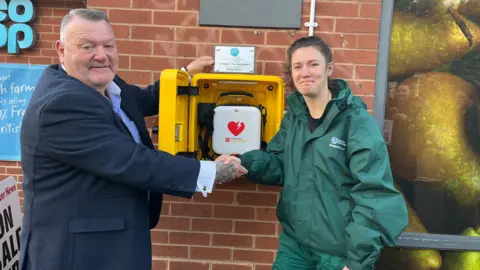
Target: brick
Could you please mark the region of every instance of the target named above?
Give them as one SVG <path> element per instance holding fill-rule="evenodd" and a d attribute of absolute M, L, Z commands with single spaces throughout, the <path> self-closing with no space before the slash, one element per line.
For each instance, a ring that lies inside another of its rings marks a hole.
<path fill-rule="evenodd" d="M 355 79 L 362 79 L 367 80 L 369 79 L 374 80 L 376 75 L 376 66 L 368 66 L 356 65 L 355 70 Z"/>
<path fill-rule="evenodd" d="M 255 209 L 252 207 L 230 206 L 217 205 L 215 206 L 214 207 L 214 217 L 218 218 L 235 219 L 251 219 L 253 220 L 255 216 Z"/>
<path fill-rule="evenodd" d="M 183 258 L 187 258 L 188 256 L 188 247 L 184 246 L 161 245 L 155 245 L 152 245 L 152 252 L 153 256 L 168 257 Z"/>
<path fill-rule="evenodd" d="M 371 3 L 362 3 L 360 9 L 360 16 L 366 18 L 379 18 L 381 14 L 381 4 Z"/>
<path fill-rule="evenodd" d="M 345 2 L 341 3 L 333 2 L 317 2 L 316 7 L 316 16 L 322 16 L 345 17 L 357 17 L 359 13 L 359 5 L 356 3 L 351 3 Z M 308 12 L 310 9 L 310 2 L 305 2 L 308 6 Z M 310 13 L 305 13 L 308 14 Z"/>
<path fill-rule="evenodd" d="M 257 190 L 260 191 L 277 192 L 277 193 L 281 191 L 282 187 L 278 186 L 262 185 L 258 185 L 258 186 Z M 283 62 L 282 64 L 282 71 L 283 69 Z"/>
<path fill-rule="evenodd" d="M 112 23 L 116 22 L 120 23 L 141 24 L 151 24 L 152 22 L 152 12 L 150 11 L 127 10 L 115 10 L 113 9 L 109 11 L 110 22 L 111 21 Z"/>
<path fill-rule="evenodd" d="M 222 191 L 218 190 L 219 187 L 223 187 L 223 185 L 216 185 L 215 190 L 205 198 L 199 193 L 194 193 L 196 194 L 192 197 L 194 202 L 203 203 L 214 203 L 227 204 L 231 204 L 233 201 L 234 196 L 233 192 L 229 191 Z"/>
<path fill-rule="evenodd" d="M 359 35 L 358 37 L 358 41 L 357 48 L 362 49 L 377 49 L 378 47 L 378 35 Z"/>
<path fill-rule="evenodd" d="M 220 232 L 232 232 L 233 225 L 233 221 L 229 220 L 207 219 L 193 219 L 192 222 L 192 230 L 197 231 L 201 231 Z"/>
<path fill-rule="evenodd" d="M 282 62 L 266 62 L 265 64 L 265 68 L 264 73 L 270 75 L 281 76 L 283 71 L 284 63 Z M 264 185 L 260 185 L 258 186 L 262 186 Z"/>
<path fill-rule="evenodd" d="M 270 47 L 257 47 L 256 52 L 256 58 L 257 60 L 276 61 L 284 61 L 286 58 L 286 48 Z"/>
<path fill-rule="evenodd" d="M 221 41 L 222 43 L 239 44 L 257 45 L 266 43 L 265 42 L 265 32 L 263 32 L 256 30 L 248 30 L 244 31 L 236 30 L 224 30 L 226 29 L 222 30 L 222 36 Z"/>
<path fill-rule="evenodd" d="M 149 56 L 151 57 L 137 56 L 131 56 L 131 69 L 140 70 L 162 70 L 168 68 L 172 68 L 174 63 L 173 59 L 172 58 L 160 57 L 155 57 Z"/>
<path fill-rule="evenodd" d="M 192 245 L 209 245 L 210 243 L 210 234 L 202 233 L 179 232 L 170 232 L 170 236 L 169 243 L 173 244 Z"/>
<path fill-rule="evenodd" d="M 377 58 L 377 51 L 359 50 L 345 50 L 335 49 L 334 52 L 334 61 L 338 63 L 346 63 L 367 64 L 376 64 Z"/>
<path fill-rule="evenodd" d="M 366 104 L 368 109 L 372 110 L 374 106 L 374 97 L 372 96 L 360 96 L 362 99 Z"/>
<path fill-rule="evenodd" d="M 166 194 L 164 194 L 163 197 L 163 201 L 176 202 L 191 202 L 192 200 L 188 198 L 174 196 Z"/>
<path fill-rule="evenodd" d="M 243 177 L 236 179 L 226 184 L 216 185 L 216 190 L 222 189 L 235 190 L 256 190 L 256 184 L 250 181 L 244 177 Z"/>
<path fill-rule="evenodd" d="M 12 161 L 10 161 L 0 160 L 0 166 L 16 167 L 18 166 L 17 163 L 18 162 Z"/>
<path fill-rule="evenodd" d="M 55 8 L 53 11 L 53 16 L 56 17 L 62 17 L 62 18 L 66 15 L 67 15 L 70 9 L 61 9 Z"/>
<path fill-rule="evenodd" d="M 41 36 L 40 37 L 39 40 L 46 41 L 55 41 L 59 39 L 60 37 L 61 36 L 57 33 L 43 33 L 39 35 Z"/>
<path fill-rule="evenodd" d="M 36 13 L 35 11 L 35 16 L 36 18 L 43 17 L 53 16 L 53 9 L 49 8 L 37 8 Z"/>
<path fill-rule="evenodd" d="M 339 64 L 335 64 L 334 66 L 334 70 L 332 76 L 334 78 L 349 79 L 353 78 L 354 74 L 354 65 Z"/>
<path fill-rule="evenodd" d="M 152 243 L 168 243 L 168 233 L 169 232 L 165 231 L 152 230 L 151 233 Z"/>
<path fill-rule="evenodd" d="M 53 26 L 49 25 L 35 25 L 34 27 L 37 33 L 51 33 L 53 29 Z"/>
<path fill-rule="evenodd" d="M 173 57 L 171 56 L 192 57 L 196 57 L 197 55 L 197 44 L 178 43 L 156 42 L 154 42 L 153 47 L 153 54 L 156 55 L 164 56 L 168 56 Z"/>
<path fill-rule="evenodd" d="M 174 35 L 174 30 L 169 28 L 171 27 L 141 26 L 132 26 L 132 39 L 143 39 L 147 40 L 164 41 L 173 41 Z"/>
<path fill-rule="evenodd" d="M 170 261 L 169 268 L 169 270 L 194 270 L 192 269 L 199 270 L 209 270 L 210 264 L 207 262 L 192 262 L 174 261 Z"/>
<path fill-rule="evenodd" d="M 119 55 L 119 69 L 129 69 L 130 67 L 130 56 L 126 55 Z"/>
<path fill-rule="evenodd" d="M 162 204 L 161 215 L 165 216 L 169 216 L 170 214 L 170 202 L 167 202 L 163 201 Z"/>
<path fill-rule="evenodd" d="M 60 17 L 40 17 L 38 23 L 44 25 L 60 25 L 62 18 Z"/>
<path fill-rule="evenodd" d="M 268 31 L 266 35 L 266 44 L 270 45 L 289 46 L 296 40 L 307 35 L 309 33 L 304 31 L 303 32 L 299 31 Z"/>
<path fill-rule="evenodd" d="M 255 266 L 255 270 L 272 270 L 271 267 L 272 269 L 271 265 L 264 265 L 256 264 Z"/>
<path fill-rule="evenodd" d="M 14 175 L 19 175 L 23 174 L 23 170 L 20 168 L 11 167 L 7 167 L 6 169 L 6 173 L 9 175 L 13 174 Z"/>
<path fill-rule="evenodd" d="M 320 33 L 320 37 L 328 44 L 330 48 L 355 48 L 357 44 L 357 36 L 352 34 L 346 34 L 324 33 Z"/>
<path fill-rule="evenodd" d="M 253 269 L 251 264 L 220 264 L 215 263 L 213 264 L 212 265 L 212 270 L 251 270 Z M 271 270 L 271 266 L 270 269 Z"/>
<path fill-rule="evenodd" d="M 162 25 L 183 26 L 196 26 L 197 24 L 197 12 L 186 12 L 166 11 L 155 11 L 153 17 L 154 15 L 154 19 L 153 24 L 156 25 Z"/>
<path fill-rule="evenodd" d="M 256 235 L 260 234 L 267 235 L 271 235 L 275 233 L 276 229 L 276 224 L 272 222 L 257 222 L 239 221 L 235 221 L 235 233 L 248 234 L 252 234 Z"/>
<path fill-rule="evenodd" d="M 21 55 L 9 55 L 5 57 L 7 59 L 5 59 L 7 63 L 23 63 L 28 64 L 28 57 L 25 57 Z"/>
<path fill-rule="evenodd" d="M 238 247 L 249 248 L 253 247 L 253 236 L 238 235 L 218 234 L 214 234 L 212 240 L 212 245 L 217 246 Z"/>
<path fill-rule="evenodd" d="M 150 84 L 151 82 L 151 72 L 136 71 L 120 70 L 117 72 L 120 77 L 126 81 L 131 84 L 146 85 Z"/>
<path fill-rule="evenodd" d="M 265 221 L 276 221 L 278 220 L 276 214 L 276 208 L 266 207 L 258 207 L 254 210 L 256 210 L 256 216 L 255 214 L 256 220 Z"/>
<path fill-rule="evenodd" d="M 202 56 L 213 56 L 213 52 L 214 48 L 213 44 L 198 44 L 197 57 Z"/>
<path fill-rule="evenodd" d="M 212 217 L 213 211 L 212 206 L 210 205 L 186 204 L 188 203 L 172 203 L 171 206 L 171 215 L 174 216 L 200 217 Z"/>
<path fill-rule="evenodd" d="M 233 255 L 233 260 L 236 261 L 256 262 L 259 263 L 273 263 L 274 259 L 274 252 L 269 251 L 249 250 L 234 250 Z"/>
<path fill-rule="evenodd" d="M 199 10 L 200 8 L 200 0 L 177 0 L 177 10 Z"/>
<path fill-rule="evenodd" d="M 129 39 L 130 37 L 130 26 L 126 25 L 119 25 L 113 24 L 112 27 L 113 30 L 117 39 Z"/>
<path fill-rule="evenodd" d="M 151 55 L 153 50 L 152 47 L 152 42 L 146 41 L 133 41 L 121 40 L 117 40 L 117 42 L 118 52 L 122 54 L 128 54 L 147 55 Z"/>
<path fill-rule="evenodd" d="M 255 248 L 262 249 L 266 249 L 277 250 L 279 245 L 277 237 L 255 237 Z"/>
<path fill-rule="evenodd" d="M 192 247 L 194 246 L 190 247 L 190 258 L 194 259 L 209 260 L 229 260 L 231 257 L 231 249 L 227 248 L 219 248 L 197 247 Z"/>
<path fill-rule="evenodd" d="M 156 229 L 172 230 L 189 230 L 190 224 L 190 219 L 186 218 L 179 218 L 175 217 L 161 216 L 159 221 L 156 227 Z"/>
<path fill-rule="evenodd" d="M 52 64 L 52 58 L 50 57 L 30 57 L 29 60 L 30 63 L 33 64 L 45 64 L 47 65 Z"/>
<path fill-rule="evenodd" d="M 277 204 L 277 194 L 275 193 L 272 194 L 268 193 L 252 193 L 238 192 L 237 195 L 237 200 L 240 205 L 244 205 L 263 206 L 276 206 Z"/>
<path fill-rule="evenodd" d="M 356 95 L 374 95 L 375 83 L 374 81 L 348 81 L 353 93 Z"/>
<path fill-rule="evenodd" d="M 183 41 L 195 43 L 196 42 L 214 43 L 219 42 L 219 30 L 211 28 L 177 28 L 176 31 L 175 41 Z"/>
<path fill-rule="evenodd" d="M 130 0 L 88 0 L 88 4 L 89 8 L 104 7 L 108 8 L 117 7 L 125 7 L 129 8 L 130 6 Z M 136 0 L 133 2 L 138 1 L 140 0 Z"/>
<path fill-rule="evenodd" d="M 379 29 L 379 20 L 365 19 L 356 19 L 344 18 L 346 19 L 341 18 L 337 18 L 336 21 L 336 26 L 335 31 L 337 32 L 348 33 L 378 33 Z"/>
<path fill-rule="evenodd" d="M 166 260 L 153 259 L 152 262 L 152 270 L 163 270 L 167 269 L 168 263 Z"/>
<path fill-rule="evenodd" d="M 133 0 L 132 3 L 132 8 L 149 9 L 158 9 L 171 10 L 175 9 L 175 0 Z"/>

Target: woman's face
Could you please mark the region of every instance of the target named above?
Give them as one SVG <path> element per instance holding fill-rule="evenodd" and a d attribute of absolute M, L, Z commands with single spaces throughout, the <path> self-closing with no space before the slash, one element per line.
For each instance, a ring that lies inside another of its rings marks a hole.
<path fill-rule="evenodd" d="M 315 47 L 298 48 L 292 55 L 291 64 L 293 82 L 296 88 L 302 95 L 313 98 L 317 96 L 328 87 L 328 77 L 332 74 L 333 68 L 332 63 L 327 63 L 325 58 L 321 52 Z"/>

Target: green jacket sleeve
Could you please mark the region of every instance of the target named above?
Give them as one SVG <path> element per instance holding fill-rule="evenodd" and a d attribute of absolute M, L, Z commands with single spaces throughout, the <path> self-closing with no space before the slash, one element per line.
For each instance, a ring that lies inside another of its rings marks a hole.
<path fill-rule="evenodd" d="M 279 186 L 283 186 L 284 180 L 283 159 L 287 131 L 288 113 L 282 118 L 282 122 L 279 130 L 267 145 L 266 151 L 260 150 L 253 150 L 240 155 L 241 163 L 248 171 L 247 178 L 251 181 L 259 184 L 263 184 Z"/>
<path fill-rule="evenodd" d="M 367 130 L 368 135 L 359 140 L 349 140 L 348 151 L 350 159 L 349 165 L 353 178 L 358 182 L 351 190 L 351 198 L 354 204 L 350 222 L 346 228 L 347 250 L 347 267 L 354 270 L 372 269 L 379 256 L 383 246 L 393 247 L 397 238 L 408 224 L 408 214 L 405 201 L 401 193 L 395 189 L 386 147 L 379 131 L 374 133 Z"/>

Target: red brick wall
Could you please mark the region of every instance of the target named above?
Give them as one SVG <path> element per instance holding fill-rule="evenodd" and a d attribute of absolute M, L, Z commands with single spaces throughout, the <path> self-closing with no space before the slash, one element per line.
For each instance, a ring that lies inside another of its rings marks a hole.
<path fill-rule="evenodd" d="M 266 270 L 271 268 L 277 246 L 277 238 L 280 228 L 276 221 L 275 210 L 279 189 L 266 186 L 255 185 L 242 180 L 220 186 L 206 199 L 196 195 L 191 201 L 166 196 L 160 224 L 152 233 L 153 241 L 154 269 L 237 270 Z M 88 0 L 88 7 L 105 10 L 111 18 L 118 40 L 118 47 L 121 61 L 119 75 L 131 83 L 146 85 L 159 78 L 161 69 L 183 66 L 201 55 L 212 55 L 212 45 L 217 44 L 247 44 L 257 46 L 257 69 L 259 74 L 280 75 L 280 69 L 285 57 L 285 49 L 297 37 L 309 35 L 306 26 L 299 31 L 258 29 L 241 29 L 217 27 L 199 27 L 199 0 Z M 320 25 L 314 30 L 329 43 L 334 52 L 335 76 L 347 79 L 356 94 L 361 95 L 372 110 L 373 104 L 374 82 L 381 0 L 335 1 L 323 0 L 317 2 L 315 21 Z M 34 49 L 22 52 L 19 56 L 6 55 L 6 49 L 0 49 L 0 62 L 15 63 L 50 64 L 58 62 L 53 42 L 59 37 L 59 22 L 68 9 L 40 7 L 37 11 L 37 18 L 34 24 L 38 34 L 38 42 Z M 0 162 L 0 179 L 12 174 L 21 182 L 22 172 L 18 162 Z M 303 7 L 302 23 L 308 21 L 310 1 L 306 0 Z M 145 119 L 150 127 L 156 123 L 155 118 Z M 57 0 L 63 7 L 74 2 Z"/>

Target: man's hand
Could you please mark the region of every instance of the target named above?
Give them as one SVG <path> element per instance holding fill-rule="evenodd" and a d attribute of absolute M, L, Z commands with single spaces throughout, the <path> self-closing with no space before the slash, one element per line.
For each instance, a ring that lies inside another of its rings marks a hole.
<path fill-rule="evenodd" d="M 241 165 L 241 160 L 238 158 L 237 157 L 226 154 L 223 154 L 219 156 L 215 161 L 223 161 L 225 165 L 231 163 L 232 163 L 236 164 Z"/>
<path fill-rule="evenodd" d="M 214 62 L 213 58 L 209 56 L 203 56 L 198 58 L 189 64 L 187 67 L 189 75 L 192 77 L 198 73 L 209 72 L 212 70 Z"/>
<path fill-rule="evenodd" d="M 224 155 L 221 156 L 215 160 L 217 170 L 216 174 L 216 178 L 215 181 L 220 184 L 229 182 L 244 175 L 248 173 L 247 169 L 246 169 L 242 166 L 241 166 L 238 158 L 237 157 L 238 161 L 232 162 L 234 161 L 230 162 L 226 159 L 228 157 Z"/>

